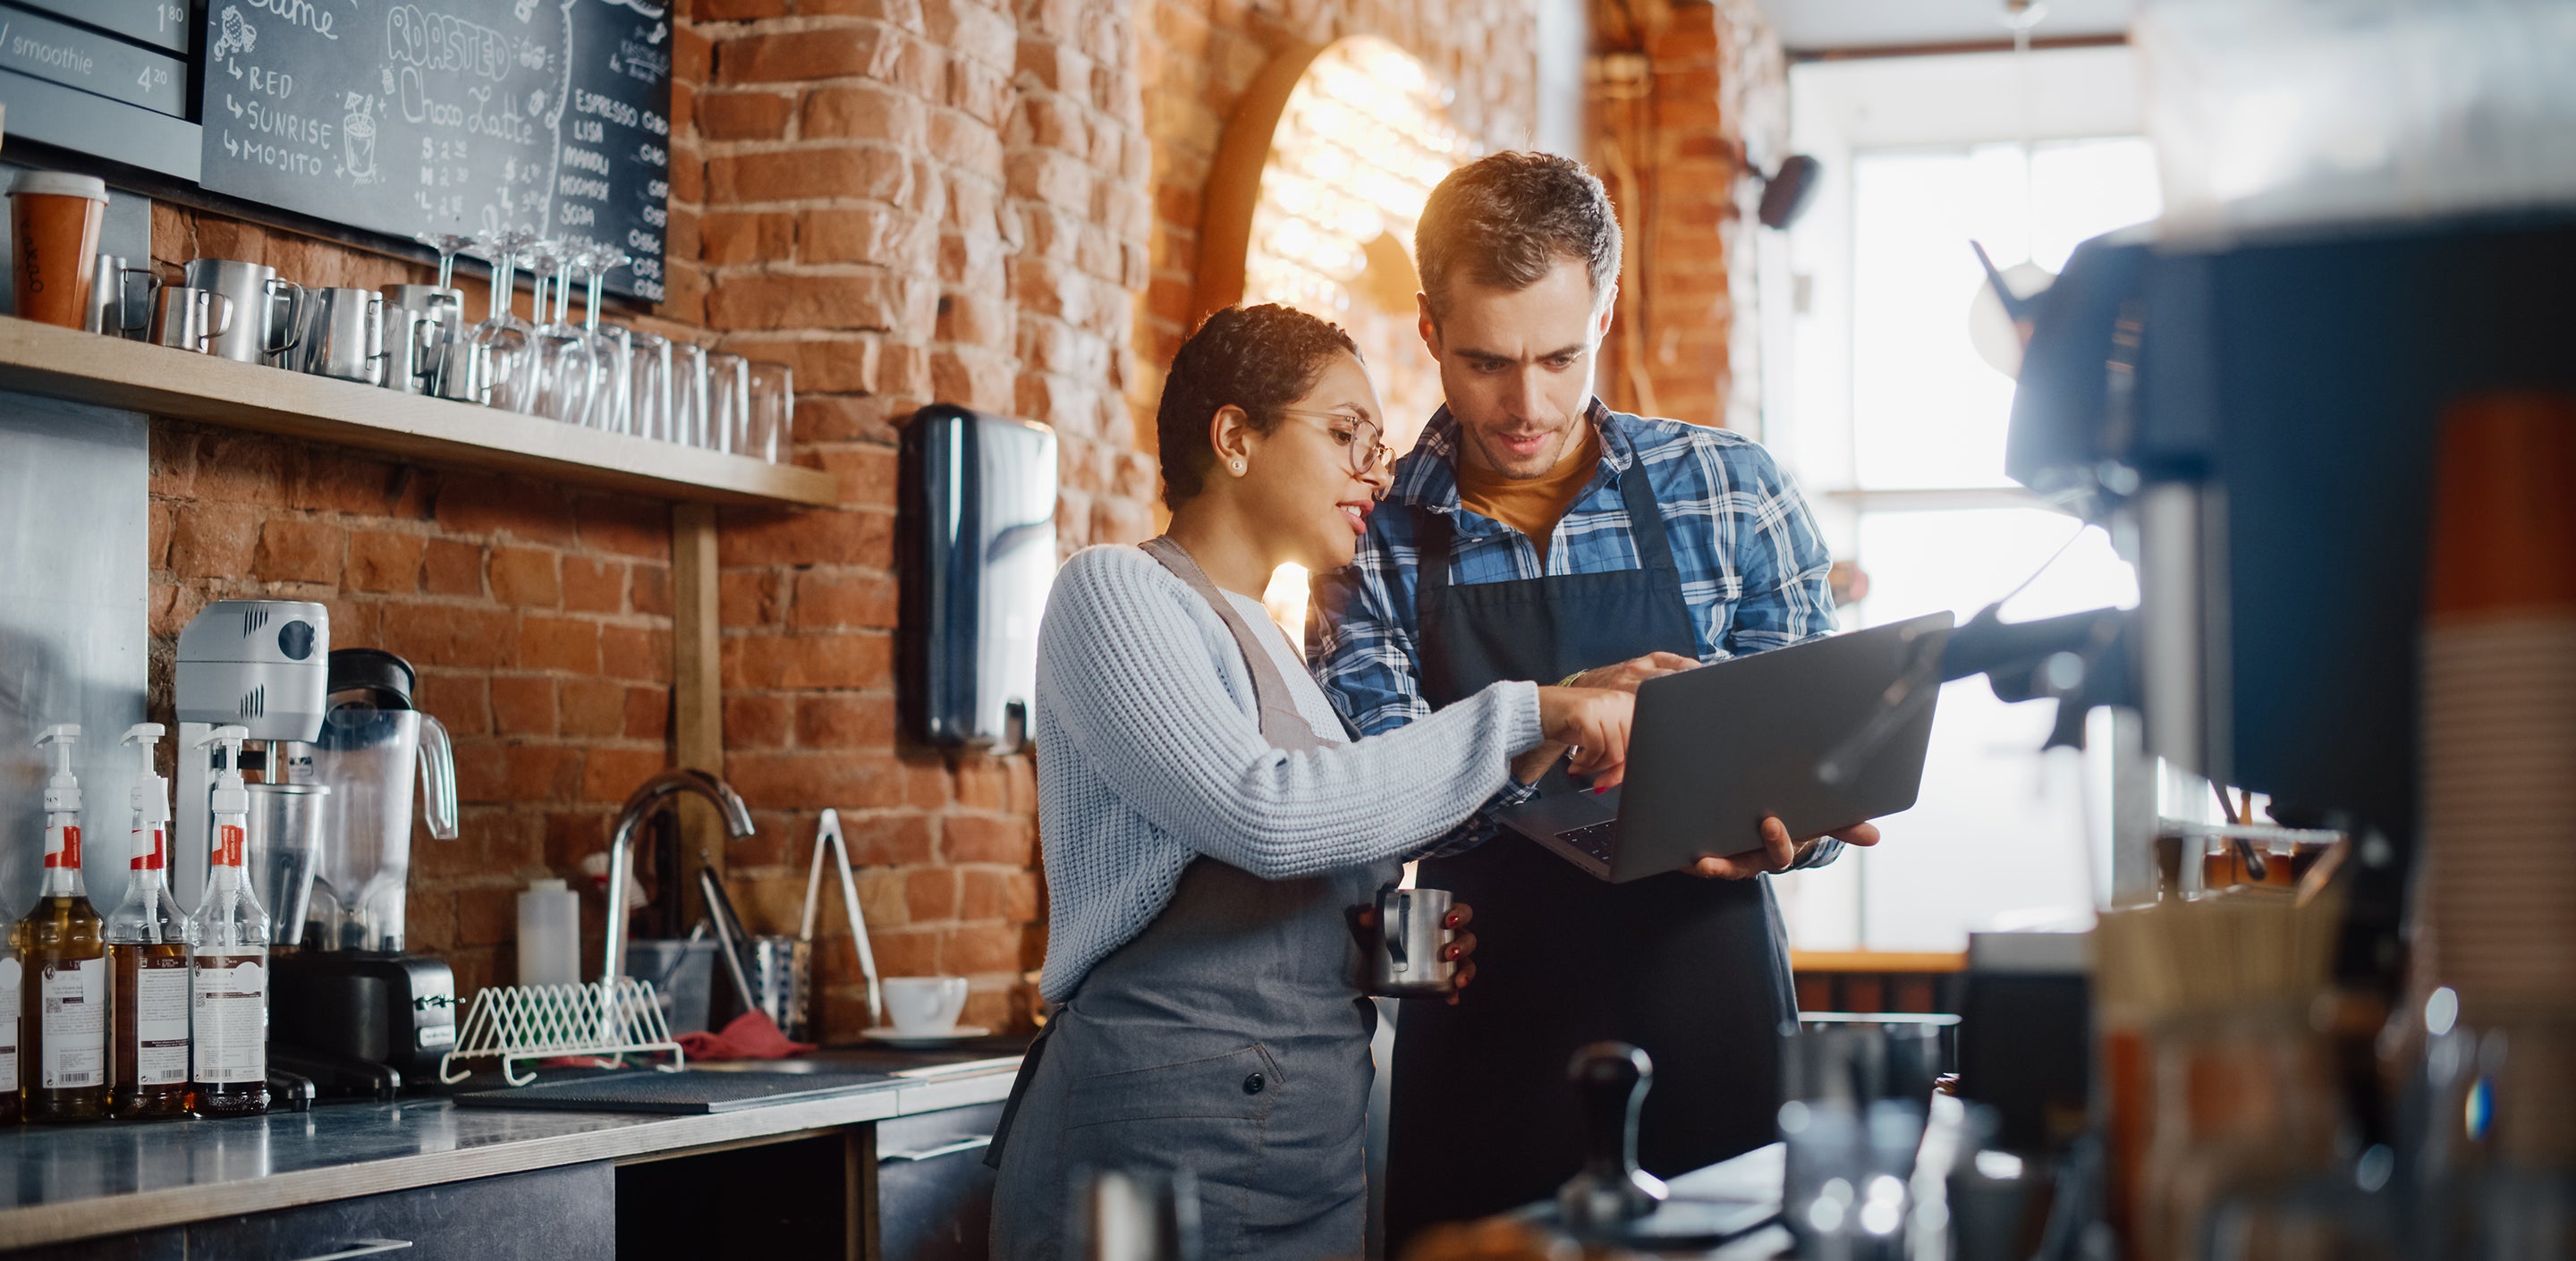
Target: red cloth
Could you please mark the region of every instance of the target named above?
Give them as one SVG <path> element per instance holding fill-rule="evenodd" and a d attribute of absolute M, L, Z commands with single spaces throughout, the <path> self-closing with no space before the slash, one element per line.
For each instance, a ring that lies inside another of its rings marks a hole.
<path fill-rule="evenodd" d="M 814 1050 L 816 1045 L 791 1041 L 765 1013 L 751 1010 L 737 1017 L 718 1032 L 690 1032 L 679 1035 L 678 1040 L 689 1059 L 713 1061 L 766 1059 L 777 1059 Z"/>

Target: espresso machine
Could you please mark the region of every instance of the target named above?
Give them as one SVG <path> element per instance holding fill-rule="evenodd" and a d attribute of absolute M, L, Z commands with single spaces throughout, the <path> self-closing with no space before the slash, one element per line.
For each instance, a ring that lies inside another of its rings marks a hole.
<path fill-rule="evenodd" d="M 449 841 L 457 834 L 457 799 L 450 741 L 441 723 L 412 705 L 417 676 L 408 661 L 382 649 L 348 648 L 329 652 L 324 715 L 310 754 L 311 783 L 325 792 L 318 804 L 318 835 L 299 923 L 301 947 L 274 960 L 270 1056 L 315 1079 L 326 1093 L 391 1097 L 407 1084 L 431 1080 L 439 1057 L 454 1045 L 457 1018 L 454 974 L 442 959 L 405 950 L 404 918 L 415 807 L 432 838 Z"/>

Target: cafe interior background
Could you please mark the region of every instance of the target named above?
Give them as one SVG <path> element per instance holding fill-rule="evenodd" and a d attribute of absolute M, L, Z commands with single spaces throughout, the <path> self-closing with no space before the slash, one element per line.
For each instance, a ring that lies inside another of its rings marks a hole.
<path fill-rule="evenodd" d="M 1629 247 L 1595 390 L 1614 407 L 1733 428 L 1767 443 L 1801 482 L 1833 551 L 1845 629 L 1945 610 L 2028 622 L 2231 581 L 2221 560 L 2157 589 L 2141 549 L 2215 547 L 2223 511 L 2113 511 L 2137 475 L 2079 461 L 2091 499 L 2007 461 L 2016 425 L 2049 422 L 2014 385 L 2031 316 L 1996 299 L 1971 240 L 2023 299 L 2068 270 L 2080 242 L 2141 223 L 2193 248 L 2509 213 L 2562 224 L 2538 257 L 2565 263 L 2563 208 L 2576 197 L 2564 13 L 2540 3 L 2225 6 L 2188 0 L 1094 0 L 679 0 L 675 7 L 567 0 L 643 23 L 620 73 L 658 104 L 612 172 L 627 270 L 564 300 L 629 332 L 792 373 L 792 423 L 716 434 L 602 419 L 573 433 L 406 397 L 381 414 L 324 391 L 252 399 L 117 352 L 0 328 L 0 767 L 0 889 L 15 912 L 38 886 L 46 724 L 79 719 L 96 837 L 119 837 L 131 768 L 111 733 L 175 716 L 180 632 L 217 600 L 313 601 L 327 609 L 331 647 L 381 647 L 416 668 L 415 703 L 453 738 L 454 837 L 412 836 L 402 944 L 450 967 L 459 1004 L 520 977 L 518 900 L 533 880 L 564 879 L 579 894 L 582 959 L 603 949 L 603 854 L 632 791 L 669 766 L 718 774 L 749 808 L 746 837 L 694 800 L 636 846 L 671 858 L 672 933 L 704 913 L 695 874 L 714 871 L 752 934 L 809 932 L 809 843 L 829 812 L 843 831 L 876 972 L 966 977 L 965 1025 L 1029 1031 L 1046 931 L 1033 770 L 997 674 L 968 662 L 962 709 L 929 680 L 953 589 L 921 527 L 930 417 L 977 411 L 1032 443 L 1055 556 L 1153 535 L 1159 522 L 1151 420 L 1162 366 L 1199 315 L 1229 301 L 1287 301 L 1344 323 L 1362 345 L 1407 446 L 1439 387 L 1413 332 L 1413 218 L 1441 173 L 1483 152 L 1532 146 L 1582 158 L 1606 181 Z M 1920 804 L 1883 822 L 1885 844 L 1778 882 L 1808 1010 L 1956 1014 L 1973 991 L 1971 936 L 2082 932 L 2102 909 L 2210 893 L 2261 865 L 2392 870 L 2423 864 L 2415 818 L 2269 811 L 2271 784 L 2207 779 L 2267 759 L 2186 729 L 2279 649 L 2231 630 L 2212 613 L 2181 724 L 2154 731 L 2152 697 L 2092 708 L 2078 676 L 2011 704 L 1981 675 L 1944 683 Z M 571 172 L 486 189 L 484 168 L 398 132 L 399 78 L 321 138 L 261 112 L 260 57 L 318 33 L 319 5 L 147 4 L 164 35 L 74 0 L 3 1 L 0 164 L 102 175 L 113 189 L 98 248 L 176 288 L 197 258 L 246 260 L 309 289 L 428 284 L 442 260 L 397 223 L 470 235 L 453 274 L 469 323 L 490 303 L 492 239 L 532 207 L 576 239 Z M 2447 978 L 2393 959 L 2405 894 L 2387 877 L 2335 1020 L 2381 1028 L 2392 1081 L 2419 1070 L 2432 1029 L 2405 1009 Z M 2414 485 L 2382 602 L 2335 606 L 2353 587 L 2280 576 L 2318 626 L 2417 617 L 2430 486 Z M 813 947 L 812 1033 L 846 1042 L 875 1018 L 847 921 L 830 894 Z M 139 91 L 78 81 L 92 61 L 23 51 L 48 25 L 142 64 Z M 2415 677 L 2339 680 L 2404 701 L 2352 711 L 2411 740 Z M 2441 295 L 2521 315 L 2473 257 Z M 2420 348 L 2395 334 L 2342 343 L 2359 378 Z M 123 886 L 122 852 L 96 845 L 88 872 L 102 906 Z M 2498 847 L 2542 888 L 2563 893 L 2564 863 Z M 1283 572 L 1270 601 L 1283 625 L 1302 623 L 1302 580 Z M 2103 657 L 2080 642 L 2046 660 L 2099 681 Z M 1765 223 L 1766 196 L 1804 180 L 1796 214 Z M 2332 744 L 2330 726 L 2273 723 L 2273 738 Z M 2564 719 L 2538 715 L 2529 740 L 2565 739 Z"/>

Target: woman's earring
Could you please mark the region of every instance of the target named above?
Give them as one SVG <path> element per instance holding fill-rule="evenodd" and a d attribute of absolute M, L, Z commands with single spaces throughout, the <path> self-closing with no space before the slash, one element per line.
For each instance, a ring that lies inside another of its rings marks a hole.
<path fill-rule="evenodd" d="M 1241 475 L 1245 471 L 1246 465 L 1244 460 L 1238 458 L 1231 461 L 1229 467 L 1234 474 Z"/>

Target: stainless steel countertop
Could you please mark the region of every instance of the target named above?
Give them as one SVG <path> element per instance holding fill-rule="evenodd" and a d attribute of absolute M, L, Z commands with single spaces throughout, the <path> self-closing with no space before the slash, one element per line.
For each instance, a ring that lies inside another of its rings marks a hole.
<path fill-rule="evenodd" d="M 939 1075 L 895 1080 L 848 1094 L 697 1117 L 462 1108 L 439 1098 L 383 1104 L 332 1104 L 254 1119 L 12 1127 L 0 1131 L 0 1249 L 54 1243 L 569 1164 L 664 1154 L 997 1101 L 1007 1097 L 1017 1060 L 1005 1059 Z M 860 1057 L 824 1052 L 818 1067 L 851 1067 Z"/>

